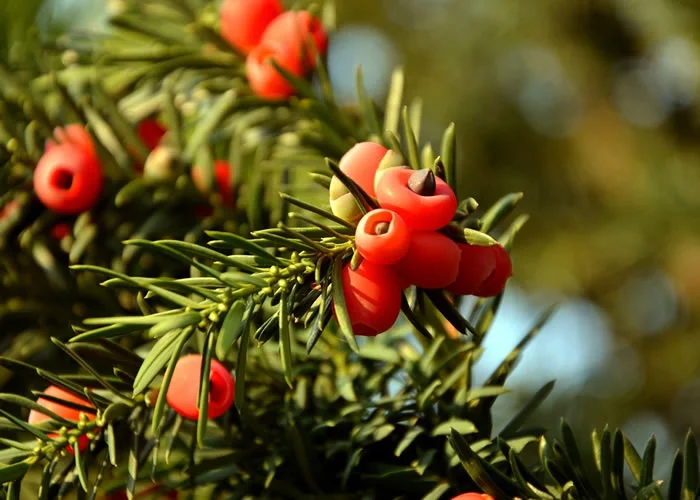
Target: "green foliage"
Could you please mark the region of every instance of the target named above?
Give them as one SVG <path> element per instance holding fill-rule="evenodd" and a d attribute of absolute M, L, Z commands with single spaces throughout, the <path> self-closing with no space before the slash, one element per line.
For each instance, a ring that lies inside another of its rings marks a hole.
<path fill-rule="evenodd" d="M 11 59 L 18 60 L 26 62 L 27 53 L 23 53 L 25 47 L 22 47 L 27 37 L 27 32 L 33 29 L 36 16 L 44 0 L 29 0 L 21 2 L 10 0 L 0 5 L 0 61 L 7 61 Z"/>

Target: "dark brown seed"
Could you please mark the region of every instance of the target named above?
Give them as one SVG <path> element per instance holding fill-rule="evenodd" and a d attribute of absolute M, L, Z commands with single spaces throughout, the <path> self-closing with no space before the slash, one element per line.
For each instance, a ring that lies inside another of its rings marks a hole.
<path fill-rule="evenodd" d="M 374 231 L 376 235 L 380 235 L 385 234 L 389 231 L 390 226 L 390 222 L 380 222 L 375 225 Z"/>
<path fill-rule="evenodd" d="M 410 176 L 408 182 L 408 186 L 410 190 L 422 196 L 431 196 L 435 194 L 436 188 L 436 181 L 434 173 L 429 169 L 423 169 L 418 171 L 417 171 Z"/>

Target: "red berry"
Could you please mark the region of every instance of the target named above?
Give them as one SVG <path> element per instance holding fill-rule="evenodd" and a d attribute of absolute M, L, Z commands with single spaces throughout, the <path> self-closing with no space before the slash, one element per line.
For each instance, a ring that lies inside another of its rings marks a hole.
<path fill-rule="evenodd" d="M 487 494 L 475 493 L 464 493 L 452 498 L 451 500 L 494 500 L 493 497 Z"/>
<path fill-rule="evenodd" d="M 77 409 L 54 402 L 40 397 L 37 401 L 38 404 L 62 417 L 67 420 L 77 422 L 80 420 L 81 411 Z M 93 408 L 93 405 L 88 401 L 80 397 L 57 386 L 50 386 L 43 391 L 47 395 L 55 397 L 67 402 L 78 404 L 86 407 Z M 38 424 L 51 419 L 50 417 L 36 410 L 31 410 L 28 419 L 28 423 L 33 425 Z M 83 452 L 89 444 L 89 440 L 86 435 L 82 435 L 78 438 L 79 448 Z M 91 413 L 84 413 L 89 420 L 95 420 L 96 415 Z M 65 448 L 70 454 L 75 453 L 70 445 Z M 51 438 L 59 437 L 55 432 L 47 435 Z"/>
<path fill-rule="evenodd" d="M 220 9 L 220 28 L 221 36 L 233 46 L 246 55 L 259 44 L 266 29 L 274 19 L 283 13 L 284 8 L 280 0 L 225 0 Z"/>
<path fill-rule="evenodd" d="M 138 124 L 136 132 L 138 136 L 144 144 L 149 150 L 154 150 L 159 145 L 161 140 L 167 132 L 167 129 L 160 124 L 156 119 L 148 118 L 143 120 Z"/>
<path fill-rule="evenodd" d="M 64 223 L 56 223 L 51 230 L 51 237 L 57 240 L 61 240 L 67 236 L 71 233 L 71 228 L 68 224 Z"/>
<path fill-rule="evenodd" d="M 494 252 L 490 247 L 473 245 L 461 243 L 457 243 L 461 253 L 459 273 L 455 282 L 447 287 L 448 291 L 456 295 L 476 295 L 480 287 L 492 273 L 494 271 L 496 264 L 494 256 Z"/>
<path fill-rule="evenodd" d="M 383 265 L 394 264 L 404 257 L 408 252 L 411 236 L 407 225 L 399 215 L 386 209 L 375 209 L 364 215 L 357 227 L 355 237 L 355 243 L 358 250 L 365 259 L 375 264 Z"/>
<path fill-rule="evenodd" d="M 455 215 L 458 203 L 454 193 L 447 183 L 436 177 L 428 169 L 417 171 L 401 167 L 395 167 L 384 170 L 377 186 L 377 198 L 381 206 L 396 212 L 403 217 L 410 229 L 417 231 L 428 231 L 440 229 L 448 224 Z"/>
<path fill-rule="evenodd" d="M 202 356 L 198 354 L 191 354 L 181 357 L 177 362 L 166 396 L 168 404 L 179 414 L 188 419 L 197 420 L 199 416 L 198 401 L 198 394 L 201 381 L 201 371 L 203 360 Z M 208 419 L 215 419 L 226 413 L 233 404 L 234 398 L 235 382 L 229 371 L 218 360 L 212 359 L 210 367 L 210 386 L 208 408 Z"/>
<path fill-rule="evenodd" d="M 319 19 L 315 18 L 307 11 L 286 11 L 269 24 L 263 35 L 261 43 L 274 42 L 281 43 L 290 48 L 300 57 L 305 54 L 306 68 L 314 68 L 317 54 L 325 55 L 328 43 L 328 36 Z"/>
<path fill-rule="evenodd" d="M 59 144 L 72 144 L 80 148 L 87 154 L 97 159 L 97 157 L 92 139 L 89 134 L 82 125 L 74 124 L 70 124 L 63 128 L 59 127 L 54 129 L 54 134 Z"/>
<path fill-rule="evenodd" d="M 400 312 L 402 292 L 400 281 L 390 268 L 377 265 L 365 260 L 359 266 L 354 272 L 348 263 L 342 271 L 342 283 L 345 302 L 355 335 L 366 336 L 375 336 L 390 329 L 394 324 Z M 335 305 L 333 305 L 333 311 L 335 316 Z"/>
<path fill-rule="evenodd" d="M 281 67 L 294 76 L 303 76 L 304 72 L 300 56 L 290 47 L 275 41 L 268 41 L 260 44 L 250 52 L 246 60 L 246 74 L 251 89 L 257 96 L 268 99 L 284 99 L 292 96 L 296 92 L 294 88 L 271 63 L 272 59 Z"/>
<path fill-rule="evenodd" d="M 217 190 L 221 194 L 223 201 L 226 206 L 233 207 L 234 204 L 232 188 L 232 174 L 230 164 L 224 160 L 216 160 L 213 165 L 214 169 L 214 180 Z M 201 193 L 207 194 L 207 189 L 204 177 L 203 167 L 195 165 L 192 169 L 191 174 L 194 184 Z"/>
<path fill-rule="evenodd" d="M 376 197 L 374 186 L 375 175 L 378 167 L 388 150 L 383 146 L 379 144 L 371 142 L 362 142 L 355 145 L 344 154 L 339 163 L 338 168 L 362 188 L 368 195 L 374 198 Z"/>
<path fill-rule="evenodd" d="M 397 273 L 405 284 L 414 285 L 420 288 L 431 289 L 441 289 L 454 282 L 459 272 L 461 253 L 456 243 L 448 237 L 438 232 L 426 231 L 412 233 L 408 254 L 396 264 L 395 268 Z"/>
<path fill-rule="evenodd" d="M 495 268 L 488 278 L 484 281 L 474 295 L 481 297 L 491 297 L 499 295 L 503 291 L 508 280 L 512 275 L 512 263 L 508 252 L 500 245 L 494 245 L 489 248 L 492 252 L 495 263 Z"/>
<path fill-rule="evenodd" d="M 77 214 L 92 208 L 97 202 L 101 194 L 103 183 L 102 171 L 98 159 L 76 145 L 67 143 L 55 146 L 45 153 L 39 161 L 34 172 L 33 182 L 36 195 L 43 204 L 55 212 L 63 214 Z"/>

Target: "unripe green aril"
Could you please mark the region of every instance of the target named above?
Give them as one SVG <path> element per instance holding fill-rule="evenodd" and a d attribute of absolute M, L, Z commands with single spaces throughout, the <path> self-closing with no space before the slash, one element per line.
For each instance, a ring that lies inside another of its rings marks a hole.
<path fill-rule="evenodd" d="M 379 165 L 375 174 L 374 183 L 375 193 L 378 185 L 384 173 L 383 171 L 390 168 L 402 166 L 405 168 L 405 160 L 402 154 L 393 150 L 388 150 L 379 164 Z"/>
<path fill-rule="evenodd" d="M 354 223 L 362 219 L 363 213 L 360 207 L 357 203 L 354 197 L 342 182 L 334 175 L 330 184 L 329 191 L 330 205 L 332 213 L 338 217 L 348 222 Z"/>
<path fill-rule="evenodd" d="M 173 173 L 173 165 L 176 160 L 176 153 L 174 149 L 166 146 L 157 146 L 149 155 L 146 160 L 144 166 L 144 178 L 151 181 L 160 181 L 165 180 L 171 177 Z"/>

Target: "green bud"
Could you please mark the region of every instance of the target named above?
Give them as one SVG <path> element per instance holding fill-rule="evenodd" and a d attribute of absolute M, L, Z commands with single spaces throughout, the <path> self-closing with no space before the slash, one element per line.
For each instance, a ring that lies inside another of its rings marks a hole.
<path fill-rule="evenodd" d="M 347 188 L 337 176 L 333 176 L 330 183 L 329 190 L 329 195 L 331 203 L 335 200 L 349 193 L 349 191 Z"/>
<path fill-rule="evenodd" d="M 348 222 L 353 223 L 359 221 L 362 217 L 363 213 L 352 194 L 348 191 L 347 193 L 335 199 L 331 198 L 330 204 L 332 213 L 338 217 Z"/>
<path fill-rule="evenodd" d="M 382 171 L 394 167 L 405 166 L 405 160 L 400 152 L 389 149 L 379 164 L 377 171 L 375 175 L 374 184 L 375 192 L 382 175 Z"/>
<path fill-rule="evenodd" d="M 6 149 L 11 153 L 17 152 L 19 148 L 19 143 L 16 138 L 12 138 L 6 142 Z"/>
<path fill-rule="evenodd" d="M 174 163 L 176 159 L 176 153 L 174 149 L 166 146 L 158 146 L 150 153 L 145 162 L 144 167 L 144 178 L 151 181 L 162 181 L 167 179 L 172 176 Z"/>
<path fill-rule="evenodd" d="M 70 66 L 78 63 L 80 58 L 78 52 L 74 50 L 67 50 L 62 53 L 61 58 L 62 64 L 65 66 Z"/>

